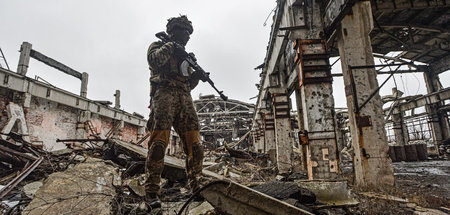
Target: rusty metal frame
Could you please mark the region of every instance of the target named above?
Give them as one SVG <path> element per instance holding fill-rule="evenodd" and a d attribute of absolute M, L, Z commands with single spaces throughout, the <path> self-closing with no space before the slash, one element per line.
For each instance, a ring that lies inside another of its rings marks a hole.
<path fill-rule="evenodd" d="M 294 61 L 297 66 L 298 78 L 299 82 L 299 86 L 306 84 L 329 83 L 333 82 L 333 77 L 331 73 L 331 66 L 329 60 L 328 46 L 326 40 L 320 39 L 308 39 L 306 40 L 296 40 L 294 44 L 294 49 L 296 49 L 296 55 Z M 304 54 L 303 45 L 311 45 L 313 44 L 321 44 L 324 51 L 324 53 L 314 54 Z M 306 78 L 305 75 L 306 72 L 311 72 L 314 71 L 325 71 L 326 76 L 320 77 L 310 77 Z M 326 65 L 316 65 L 308 66 L 310 65 L 305 65 L 305 61 L 313 61 L 316 60 L 325 60 Z"/>
<path fill-rule="evenodd" d="M 264 116 L 264 126 L 265 130 L 275 130 L 274 123 L 275 125 L 274 120 L 276 119 L 272 118 L 269 118 L 266 116 L 273 115 L 273 113 L 265 113 Z"/>
<path fill-rule="evenodd" d="M 40 165 L 44 158 L 44 157 L 40 156 L 38 152 L 37 152 L 31 148 L 32 144 L 26 141 L 20 136 L 20 138 L 14 133 L 4 134 L 9 135 L 15 140 L 24 144 L 26 151 L 33 153 L 36 157 L 20 152 L 16 151 L 15 149 L 22 148 L 6 140 L 0 139 L 3 145 L 0 145 L 0 149 L 2 149 L 2 152 L 8 152 L 16 156 L 26 159 L 26 163 L 24 168 L 21 173 L 12 180 L 4 187 L 0 191 L 0 199 L 4 197 L 32 172 Z M 33 161 L 30 165 L 28 164 Z M 7 147 L 10 146 L 11 148 Z"/>
<path fill-rule="evenodd" d="M 272 100 L 273 112 L 274 120 L 276 119 L 289 118 L 290 120 L 290 112 L 289 101 L 289 97 L 287 94 L 283 93 L 273 93 L 272 96 Z M 280 102 L 276 100 L 276 97 L 284 97 L 288 98 L 286 99 L 287 101 Z M 287 112 L 284 114 L 280 114 L 280 112 Z M 288 106 L 286 107 L 279 107 L 281 106 Z"/>
<path fill-rule="evenodd" d="M 25 168 L 24 169 L 22 172 L 11 181 L 2 189 L 0 191 L 0 198 L 2 198 L 6 195 L 15 187 L 24 179 L 35 169 L 39 166 L 42 161 L 43 161 L 44 157 L 39 157 L 39 158 L 32 163 L 32 164 Z"/>

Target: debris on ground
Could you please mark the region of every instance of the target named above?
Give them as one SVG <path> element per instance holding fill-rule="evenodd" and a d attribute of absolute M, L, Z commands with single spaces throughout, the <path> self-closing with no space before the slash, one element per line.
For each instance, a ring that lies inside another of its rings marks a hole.
<path fill-rule="evenodd" d="M 203 214 L 207 215 L 220 214 L 374 214 L 387 212 L 397 214 L 448 214 L 449 196 L 449 188 L 447 183 L 450 173 L 448 161 L 434 161 L 409 163 L 401 162 L 394 164 L 397 186 L 389 190 L 367 191 L 359 190 L 346 181 L 307 181 L 306 173 L 301 172 L 279 175 L 276 166 L 267 155 L 246 152 L 232 143 L 219 147 L 206 147 L 202 184 L 206 187 L 195 195 L 202 195 L 206 200 L 198 201 L 186 187 L 187 180 L 184 169 L 183 154 L 165 157 L 165 167 L 161 184 L 162 214 Z M 77 147 L 48 152 L 15 136 L 16 139 L 0 140 L 0 146 L 4 149 L 0 153 L 0 187 L 2 196 L 0 207 L 1 214 L 62 214 L 66 212 L 89 214 L 157 214 L 155 210 L 151 212 L 144 199 L 145 194 L 144 183 L 145 179 L 144 168 L 147 150 L 135 144 L 111 138 L 103 141 L 102 147 Z M 40 163 L 32 165 L 40 159 Z"/>
<path fill-rule="evenodd" d="M 63 214 L 69 212 L 80 214 L 109 214 L 113 211 L 111 203 L 116 195 L 115 189 L 113 185 L 113 181 L 120 180 L 118 169 L 100 159 L 88 158 L 86 161 L 64 171 L 51 174 L 45 181 L 43 186 L 38 190 L 33 199 L 24 210 L 23 213 L 32 215 L 36 214 Z"/>

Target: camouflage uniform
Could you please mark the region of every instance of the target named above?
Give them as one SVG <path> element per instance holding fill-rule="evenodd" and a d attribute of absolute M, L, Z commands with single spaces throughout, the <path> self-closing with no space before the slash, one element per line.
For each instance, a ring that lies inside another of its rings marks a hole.
<path fill-rule="evenodd" d="M 151 73 L 151 88 L 152 102 L 151 106 L 152 112 L 147 126 L 150 132 L 149 149 L 146 164 L 146 171 L 148 178 L 145 184 L 146 192 L 152 194 L 156 194 L 159 190 L 160 179 L 164 164 L 164 156 L 169 140 L 172 125 L 181 138 L 184 150 L 187 156 L 186 161 L 186 167 L 190 188 L 194 191 L 198 189 L 198 180 L 202 170 L 203 156 L 203 146 L 200 139 L 200 128 L 199 121 L 193 103 L 190 92 L 198 83 L 199 79 L 192 74 L 192 69 L 189 69 L 190 74 L 182 74 L 180 68 L 181 58 L 175 55 L 174 47 L 172 43 L 165 43 L 159 41 L 151 44 L 148 50 L 147 57 Z"/>

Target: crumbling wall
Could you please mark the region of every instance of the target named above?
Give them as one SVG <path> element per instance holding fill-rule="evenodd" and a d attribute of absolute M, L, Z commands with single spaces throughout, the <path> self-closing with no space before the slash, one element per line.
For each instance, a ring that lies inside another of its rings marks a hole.
<path fill-rule="evenodd" d="M 30 141 L 36 143 L 42 143 L 45 149 L 51 151 L 65 148 L 64 143 L 56 143 L 57 139 L 76 139 L 76 126 L 78 115 L 78 109 L 73 108 L 40 98 L 34 97 L 31 100 L 30 107 L 25 109 L 25 117 L 26 119 L 30 137 Z"/>
<path fill-rule="evenodd" d="M 0 124 L 0 128 L 2 128 L 7 124 L 8 118 L 6 111 L 6 108 L 7 104 L 11 101 L 12 95 L 8 95 L 7 91 L 3 89 L 0 89 Z"/>
<path fill-rule="evenodd" d="M 121 140 L 129 142 L 137 142 L 138 140 L 137 141 L 138 132 L 138 128 L 127 123 L 124 123 L 124 128 L 122 128 L 121 135 Z"/>
<path fill-rule="evenodd" d="M 43 98 L 32 96 L 29 108 L 24 108 L 24 113 L 31 143 L 42 144 L 46 150 L 51 151 L 62 149 L 66 147 L 64 143 L 57 143 L 56 139 L 77 139 L 77 126 L 79 119 L 79 114 L 83 110 L 65 105 Z M 94 133 L 98 134 L 102 137 L 106 137 L 107 133 L 117 124 L 121 124 L 119 120 L 110 118 L 92 112 L 90 120 Z M 0 88 L 0 130 L 8 123 L 8 116 L 6 110 L 6 106 L 13 101 L 15 91 L 10 89 Z M 124 127 L 119 130 L 117 137 L 124 141 L 137 142 L 137 138 L 140 127 L 129 123 L 124 123 Z M 88 136 L 93 133 L 87 127 Z M 15 127 L 11 131 L 18 131 Z"/>
<path fill-rule="evenodd" d="M 92 113 L 90 121 L 92 123 L 95 134 L 95 135 L 100 134 L 104 136 L 112 129 L 115 123 L 115 122 L 113 119 L 101 116 L 97 114 Z M 91 133 L 89 130 L 88 135 L 91 135 Z"/>

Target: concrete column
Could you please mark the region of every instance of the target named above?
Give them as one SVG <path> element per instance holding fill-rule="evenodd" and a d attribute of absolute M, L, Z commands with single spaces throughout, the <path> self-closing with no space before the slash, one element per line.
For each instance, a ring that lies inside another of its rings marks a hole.
<path fill-rule="evenodd" d="M 392 111 L 397 113 L 392 115 L 393 128 L 396 144 L 397 146 L 401 146 L 400 149 L 401 157 L 396 159 L 399 161 L 403 160 L 401 158 L 406 158 L 406 154 L 404 146 L 408 143 L 409 139 L 408 131 L 403 119 L 404 113 L 399 110 L 398 105 L 399 101 L 394 101 L 394 105 L 393 103 L 392 106 L 397 107 Z M 403 94 L 404 93 L 400 91 L 393 87 L 392 91 L 394 96 L 398 98 L 400 98 Z"/>
<path fill-rule="evenodd" d="M 252 130 L 252 142 L 253 140 L 252 145 L 252 151 L 257 152 L 258 152 L 257 147 L 257 133 L 255 129 L 255 127 L 253 127 Z"/>
<path fill-rule="evenodd" d="M 344 117 L 343 113 L 340 113 L 336 114 L 336 136 L 338 152 L 342 152 L 342 151 L 346 145 L 344 140 L 345 134 L 344 129 L 346 128 L 345 125 Z"/>
<path fill-rule="evenodd" d="M 86 126 L 86 122 L 90 120 L 91 118 L 91 112 L 89 111 L 80 111 L 80 113 L 78 117 L 78 119 L 76 131 L 76 138 L 79 139 L 86 139 L 87 137 L 88 132 Z"/>
<path fill-rule="evenodd" d="M 274 119 L 275 137 L 277 157 L 277 163 L 279 174 L 288 173 L 292 166 L 292 161 L 291 157 L 293 149 L 291 138 L 290 105 L 289 99 L 286 93 L 272 93 L 272 99 Z"/>
<path fill-rule="evenodd" d="M 400 152 L 402 155 L 402 157 L 406 157 L 406 155 L 404 147 L 408 142 L 409 139 L 408 134 L 407 128 L 403 120 L 403 113 L 398 113 L 400 114 L 393 114 L 392 117 L 393 124 L 393 128 L 396 144 L 398 146 L 403 146 L 399 149 L 401 150 Z"/>
<path fill-rule="evenodd" d="M 261 152 L 265 153 L 265 147 L 266 149 L 265 143 L 265 139 L 264 132 L 263 123 L 262 119 L 259 119 L 258 122 L 258 142 L 259 148 Z"/>
<path fill-rule="evenodd" d="M 399 114 L 394 114 L 392 115 L 393 127 L 395 137 L 396 145 L 401 146 L 403 146 L 407 144 L 409 140 L 407 128 L 405 124 L 404 123 L 403 117 L 403 113 L 397 113 Z"/>
<path fill-rule="evenodd" d="M 438 149 L 441 142 L 449 138 L 450 138 L 450 127 L 448 123 L 448 116 L 446 111 L 439 111 L 439 107 L 444 103 L 440 102 L 435 104 L 430 105 L 426 105 L 426 110 L 428 114 L 432 132 L 434 147 L 439 156 L 439 151 Z M 436 92 L 442 89 L 442 85 L 440 81 L 439 76 L 430 67 L 429 70 L 423 73 L 428 93 Z"/>
<path fill-rule="evenodd" d="M 145 128 L 147 127 L 143 126 L 141 127 L 139 127 L 138 130 L 137 136 L 136 140 L 138 141 L 142 139 L 144 137 L 145 133 Z"/>
<path fill-rule="evenodd" d="M 33 45 L 27 42 L 23 42 L 20 49 L 20 54 L 18 66 L 17 71 L 18 74 L 25 76 L 27 72 L 29 65 L 30 57 L 30 53 Z"/>
<path fill-rule="evenodd" d="M 307 28 L 296 31 L 290 34 L 291 38 L 295 40 L 296 56 L 296 60 L 299 84 L 299 89 L 303 119 L 303 138 L 307 148 L 306 152 L 307 168 L 308 176 L 310 180 L 317 179 L 329 179 L 333 180 L 338 178 L 339 168 L 339 160 L 335 130 L 335 124 L 334 103 L 332 87 L 331 67 L 329 62 L 329 58 L 326 41 L 323 37 L 323 22 L 321 14 L 321 1 L 306 0 L 303 6 L 296 7 L 295 14 L 304 14 L 303 22 Z"/>
<path fill-rule="evenodd" d="M 264 113 L 264 136 L 266 148 L 266 153 L 270 155 L 269 156 L 272 162 L 276 162 L 276 146 L 275 131 L 274 116 L 272 112 L 266 112 L 268 113 Z"/>
<path fill-rule="evenodd" d="M 120 104 L 120 90 L 116 90 L 115 95 L 114 93 L 115 99 L 115 107 L 116 109 L 120 109 L 121 105 Z"/>
<path fill-rule="evenodd" d="M 304 121 L 303 116 L 304 112 L 302 106 L 302 101 L 300 88 L 297 86 L 295 90 L 296 102 L 297 110 L 298 116 L 297 114 L 297 119 L 299 130 L 301 134 L 304 134 L 305 129 L 304 126 Z M 301 138 L 302 135 L 299 135 L 299 139 L 301 151 L 302 170 L 305 171 L 307 171 L 307 144 L 303 142 Z"/>
<path fill-rule="evenodd" d="M 261 131 L 262 127 L 261 126 L 261 121 L 259 113 L 256 117 L 255 122 L 253 126 L 254 132 L 254 150 L 257 152 L 264 153 L 264 137 L 261 136 L 262 132 Z"/>
<path fill-rule="evenodd" d="M 357 2 L 352 9 L 352 14 L 346 16 L 341 23 L 341 27 L 338 31 L 338 44 L 344 80 L 349 116 L 353 147 L 355 155 L 353 161 L 356 183 L 359 186 L 373 186 L 394 185 L 394 180 L 393 171 L 388 153 L 388 147 L 385 128 L 384 114 L 382 108 L 383 104 L 380 95 L 376 94 L 361 110 L 359 106 L 368 99 L 370 94 L 378 88 L 378 83 L 376 77 L 376 72 L 373 68 L 367 69 L 357 69 L 351 70 L 348 66 L 356 66 L 373 65 L 374 62 L 369 34 L 373 28 L 372 12 L 370 2 Z"/>
<path fill-rule="evenodd" d="M 121 120 L 118 122 L 119 124 L 113 135 L 114 138 L 118 139 L 122 139 L 122 134 L 124 126 L 124 122 L 125 121 Z"/>
<path fill-rule="evenodd" d="M 88 79 L 88 73 L 84 72 L 82 74 L 81 85 L 80 96 L 85 98 L 87 97 L 87 93 Z"/>

